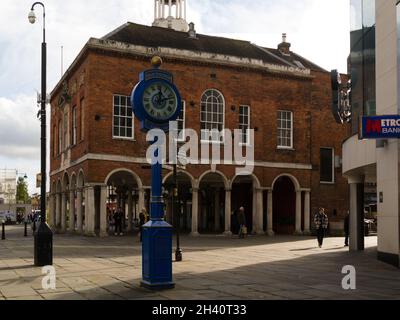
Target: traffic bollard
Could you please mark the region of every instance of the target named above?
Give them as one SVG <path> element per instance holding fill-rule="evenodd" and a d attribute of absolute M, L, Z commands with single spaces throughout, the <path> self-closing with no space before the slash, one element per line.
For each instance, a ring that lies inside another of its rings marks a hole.
<path fill-rule="evenodd" d="M 27 222 L 25 222 L 24 227 L 24 237 L 27 237 L 28 236 L 27 231 Z"/>
<path fill-rule="evenodd" d="M 32 227 L 33 230 L 33 234 L 36 230 L 36 222 L 34 219 L 33 224 L 33 229 Z"/>
<path fill-rule="evenodd" d="M 5 237 L 5 224 L 3 221 L 2 226 L 2 240 L 3 240 L 7 239 Z"/>

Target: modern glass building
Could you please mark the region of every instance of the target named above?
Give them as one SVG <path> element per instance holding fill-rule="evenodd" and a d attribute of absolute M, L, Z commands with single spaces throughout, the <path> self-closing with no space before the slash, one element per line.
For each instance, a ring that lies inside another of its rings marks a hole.
<path fill-rule="evenodd" d="M 348 179 L 350 186 L 350 250 L 364 250 L 364 223 L 366 186 L 376 185 L 376 197 L 372 197 L 370 192 L 370 199 L 377 199 L 378 259 L 400 267 L 400 260 L 400 145 L 398 139 L 382 140 L 359 140 L 359 124 L 361 116 L 382 115 L 399 115 L 399 98 L 400 88 L 399 59 L 400 13 L 398 0 L 351 0 L 351 52 L 349 60 L 349 66 L 352 82 L 351 104 L 352 108 L 352 135 L 343 144 L 343 173 Z"/>

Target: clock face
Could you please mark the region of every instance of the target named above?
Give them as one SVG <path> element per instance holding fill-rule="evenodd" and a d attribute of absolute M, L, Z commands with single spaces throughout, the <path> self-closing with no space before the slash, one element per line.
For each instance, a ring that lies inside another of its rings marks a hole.
<path fill-rule="evenodd" d="M 155 82 L 150 85 L 144 90 L 143 97 L 143 104 L 145 112 L 153 118 L 159 121 L 164 121 L 169 119 L 176 113 L 178 106 L 178 101 L 177 96 L 175 92 L 171 86 L 166 83 L 160 82 Z"/>

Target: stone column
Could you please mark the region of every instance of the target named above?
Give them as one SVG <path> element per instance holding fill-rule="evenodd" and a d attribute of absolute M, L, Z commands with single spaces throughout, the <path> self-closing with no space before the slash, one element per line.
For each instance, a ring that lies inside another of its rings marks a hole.
<path fill-rule="evenodd" d="M 267 232 L 268 236 L 274 236 L 275 234 L 273 230 L 273 192 L 272 190 L 268 190 L 268 200 L 267 219 Z"/>
<path fill-rule="evenodd" d="M 295 235 L 302 235 L 302 227 L 301 229 L 302 223 L 302 219 L 301 210 L 302 212 L 301 200 L 302 192 L 300 191 L 296 191 L 296 212 L 295 231 Z"/>
<path fill-rule="evenodd" d="M 95 206 L 94 199 L 95 201 L 94 191 L 94 187 L 89 185 L 86 189 L 85 202 L 85 235 L 90 236 L 95 236 Z"/>
<path fill-rule="evenodd" d="M 69 232 L 75 232 L 75 191 L 70 191 L 70 208 L 69 217 L 70 215 L 69 224 Z"/>
<path fill-rule="evenodd" d="M 103 186 L 101 187 L 100 200 L 100 237 L 104 237 L 108 236 L 107 229 L 107 186 Z"/>
<path fill-rule="evenodd" d="M 56 194 L 51 194 L 50 199 L 49 217 L 49 226 L 54 229 L 55 225 L 56 227 L 56 222 L 55 217 L 56 219 L 56 213 L 55 209 L 56 205 Z M 28 214 L 27 211 L 26 214 Z"/>
<path fill-rule="evenodd" d="M 225 192 L 225 230 L 224 234 L 227 236 L 231 236 L 232 235 L 231 228 L 231 214 L 232 216 L 231 207 L 231 196 L 232 190 L 230 189 L 226 189 Z"/>
<path fill-rule="evenodd" d="M 56 222 L 55 229 L 58 231 L 61 227 L 61 195 L 62 194 L 58 193 L 56 195 L 56 210 L 55 214 Z"/>
<path fill-rule="evenodd" d="M 145 190 L 146 189 L 142 188 L 140 189 L 139 190 L 138 208 L 140 213 L 145 207 Z"/>
<path fill-rule="evenodd" d="M 309 235 L 311 234 L 310 229 L 310 222 L 311 216 L 310 207 L 310 191 L 306 191 L 305 193 L 304 204 L 304 233 L 305 235 Z"/>
<path fill-rule="evenodd" d="M 350 214 L 349 237 L 349 241 L 350 251 L 360 251 L 364 250 L 364 204 L 364 184 L 363 177 L 352 177 L 348 179 L 350 187 Z"/>
<path fill-rule="evenodd" d="M 128 221 L 127 232 L 131 232 L 132 231 L 133 213 L 133 201 L 132 190 L 129 190 L 128 193 Z"/>
<path fill-rule="evenodd" d="M 263 216 L 264 211 L 263 196 L 263 190 L 261 189 L 257 189 L 256 192 L 256 201 L 257 215 L 256 213 L 257 221 L 256 228 L 255 230 L 256 234 L 261 235 L 265 234 L 264 229 L 263 231 L 264 214 Z"/>
<path fill-rule="evenodd" d="M 82 206 L 83 198 L 82 189 L 78 189 L 77 192 L 77 233 L 82 234 L 83 230 L 83 225 Z"/>
<path fill-rule="evenodd" d="M 67 196 L 65 192 L 62 192 L 61 199 L 61 230 L 60 230 L 63 234 L 66 230 L 66 219 L 67 201 Z"/>
<path fill-rule="evenodd" d="M 258 225 L 257 224 L 257 193 L 256 188 L 253 187 L 252 206 L 252 233 L 254 236 L 257 232 Z M 246 208 L 245 209 L 246 211 Z"/>
<path fill-rule="evenodd" d="M 215 195 L 215 203 L 214 201 L 215 207 L 215 232 L 219 232 L 220 230 L 220 191 L 218 190 L 216 190 Z"/>
<path fill-rule="evenodd" d="M 197 188 L 193 188 L 192 199 L 192 227 L 191 236 L 195 237 L 199 236 L 198 227 L 198 220 L 199 204 L 198 197 L 199 189 Z"/>

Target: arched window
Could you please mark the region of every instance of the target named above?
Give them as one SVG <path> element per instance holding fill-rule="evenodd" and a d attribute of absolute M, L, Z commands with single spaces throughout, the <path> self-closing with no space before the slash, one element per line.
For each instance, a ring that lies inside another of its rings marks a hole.
<path fill-rule="evenodd" d="M 224 128 L 225 102 L 223 95 L 218 91 L 214 89 L 208 89 L 203 95 L 201 99 L 201 140 L 207 142 L 223 142 L 224 138 L 223 133 Z"/>

